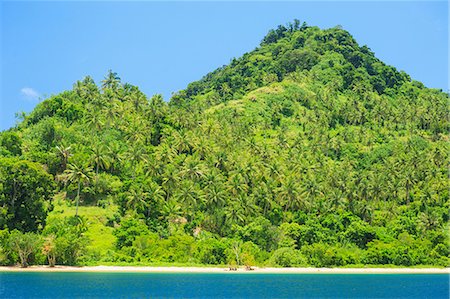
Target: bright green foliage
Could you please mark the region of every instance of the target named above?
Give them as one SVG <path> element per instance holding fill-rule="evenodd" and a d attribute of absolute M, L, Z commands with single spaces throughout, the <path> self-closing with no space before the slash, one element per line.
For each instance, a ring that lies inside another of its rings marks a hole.
<path fill-rule="evenodd" d="M 306 260 L 303 256 L 300 251 L 289 247 L 282 247 L 274 251 L 274 252 L 270 260 L 270 264 L 271 263 L 278 266 L 285 267 L 302 266 L 306 265 Z"/>
<path fill-rule="evenodd" d="M 40 236 L 30 232 L 28 233 L 23 233 L 17 230 L 13 230 L 9 237 L 9 248 L 16 253 L 19 257 L 20 265 L 24 268 L 28 266 L 29 262 L 30 255 L 36 253 L 41 244 L 41 240 Z"/>
<path fill-rule="evenodd" d="M 0 134 L 0 148 L 5 156 L 9 156 L 10 155 L 15 156 L 19 156 L 22 154 L 21 145 L 22 147 L 22 142 L 19 136 L 16 132 L 12 131 L 5 131 Z"/>
<path fill-rule="evenodd" d="M 46 172 L 42 166 L 37 163 L 32 162 L 15 158 L 4 158 L 0 157 L 0 229 L 9 228 L 10 230 L 17 229 L 25 232 L 32 231 L 36 231 L 44 225 L 52 194 L 55 187 L 52 176 Z"/>
<path fill-rule="evenodd" d="M 145 235 L 149 233 L 147 226 L 141 220 L 128 216 L 130 217 L 123 218 L 121 222 L 121 226 L 113 232 L 117 238 L 116 248 L 120 249 L 123 247 L 131 247 L 137 236 Z"/>
<path fill-rule="evenodd" d="M 10 257 L 11 253 L 9 241 L 9 234 L 8 230 L 0 230 L 0 265 L 7 265 L 11 263 Z"/>
<path fill-rule="evenodd" d="M 47 225 L 43 232 L 44 235 L 52 239 L 53 253 L 55 255 L 56 263 L 64 265 L 77 265 L 80 259 L 86 251 L 86 247 L 89 241 L 85 234 L 88 228 L 86 218 L 77 216 L 69 216 L 71 217 L 59 218 L 52 218 Z M 43 248 L 45 251 L 45 243 Z"/>
<path fill-rule="evenodd" d="M 200 240 L 196 243 L 197 245 L 197 252 L 195 255 L 199 262 L 205 264 L 225 264 L 227 261 L 227 257 L 226 252 L 228 248 L 227 244 L 223 240 L 219 240 L 211 237 Z"/>
<path fill-rule="evenodd" d="M 360 46 L 348 32 L 339 27 L 323 30 L 296 21 L 269 31 L 259 47 L 187 86 L 166 103 L 159 94 L 148 98 L 135 86 L 122 82 L 116 73 L 109 71 L 99 88 L 89 76 L 74 84 L 74 88 L 43 101 L 15 129 L 0 133 L 0 177 L 0 228 L 37 231 L 43 227 L 46 209 L 43 205 L 52 190 L 63 200 L 80 204 L 80 215 L 104 209 L 107 221 L 86 218 L 87 231 L 79 234 L 72 232 L 78 225 L 69 225 L 75 244 L 57 235 L 56 222 L 43 230 L 45 235 L 55 235 L 56 249 L 64 251 L 57 254 L 56 263 L 86 263 L 107 262 L 232 264 L 237 265 L 270 264 L 282 266 L 343 266 L 355 264 L 448 265 L 449 257 L 448 225 L 449 189 L 447 174 L 448 156 L 448 94 L 425 86 L 379 60 L 367 46 Z M 43 169 L 56 176 L 57 186 L 38 178 L 33 185 L 20 185 L 18 189 L 27 201 L 23 212 L 11 210 L 12 188 L 17 167 L 11 168 L 16 163 L 35 170 L 27 172 L 27 176 L 52 178 Z M 103 231 L 108 241 L 104 244 L 96 240 Z"/>

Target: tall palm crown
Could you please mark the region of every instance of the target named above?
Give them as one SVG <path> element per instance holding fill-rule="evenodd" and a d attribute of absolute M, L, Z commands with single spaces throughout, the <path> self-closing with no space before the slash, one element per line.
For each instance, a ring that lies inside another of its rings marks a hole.
<path fill-rule="evenodd" d="M 77 182 L 78 184 L 76 202 L 76 212 L 75 216 L 78 216 L 78 209 L 80 196 L 81 184 L 83 184 L 90 181 L 90 180 L 92 176 L 92 169 L 83 165 L 69 164 L 67 169 L 63 172 L 66 174 L 66 181 L 72 183 Z"/>

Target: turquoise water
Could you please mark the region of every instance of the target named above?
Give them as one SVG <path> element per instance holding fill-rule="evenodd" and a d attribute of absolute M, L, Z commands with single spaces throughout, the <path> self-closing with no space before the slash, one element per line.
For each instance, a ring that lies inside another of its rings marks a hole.
<path fill-rule="evenodd" d="M 449 276 L 445 274 L 390 274 L 386 275 L 378 274 L 267 274 L 217 274 L 119 273 L 5 273 L 0 272 L 0 298 L 321 298 L 449 298 Z"/>

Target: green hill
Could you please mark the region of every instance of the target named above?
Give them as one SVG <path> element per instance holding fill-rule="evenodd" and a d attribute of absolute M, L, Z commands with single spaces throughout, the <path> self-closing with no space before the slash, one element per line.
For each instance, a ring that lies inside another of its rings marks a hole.
<path fill-rule="evenodd" d="M 166 102 L 159 94 L 148 98 L 135 86 L 123 82 L 111 70 L 99 86 L 89 77 L 75 83 L 73 89 L 51 97 L 40 103 L 18 126 L 0 134 L 0 264 L 17 263 L 30 235 L 34 241 L 27 263 L 90 264 L 107 263 L 164 264 L 168 263 L 213 264 L 345 266 L 358 264 L 411 266 L 416 265 L 446 266 L 449 262 L 448 128 L 448 94 L 425 86 L 379 60 L 367 46 L 360 46 L 348 32 L 338 27 L 324 30 L 294 21 L 269 32 L 257 48 L 189 85 Z"/>

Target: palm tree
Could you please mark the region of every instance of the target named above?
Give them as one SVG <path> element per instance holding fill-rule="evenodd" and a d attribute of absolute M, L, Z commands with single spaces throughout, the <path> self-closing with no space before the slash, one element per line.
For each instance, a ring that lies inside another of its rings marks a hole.
<path fill-rule="evenodd" d="M 254 197 L 243 194 L 237 198 L 237 200 L 242 208 L 245 216 L 244 222 L 248 221 L 251 217 L 258 213 L 259 213 L 259 208 L 255 203 Z"/>
<path fill-rule="evenodd" d="M 208 142 L 207 138 L 203 135 L 199 135 L 201 136 L 197 136 L 193 141 L 193 150 L 195 154 L 199 155 L 199 156 L 201 160 L 204 160 L 206 156 L 210 153 L 211 149 L 208 143 Z"/>
<path fill-rule="evenodd" d="M 344 201 L 344 195 L 342 191 L 340 189 L 336 188 L 332 188 L 328 196 L 329 200 L 330 206 L 336 210 L 340 208 L 344 207 L 345 202 Z"/>
<path fill-rule="evenodd" d="M 176 184 L 180 181 L 179 174 L 179 170 L 172 164 L 168 164 L 165 168 L 164 172 L 162 175 L 162 185 L 165 191 L 167 197 L 165 198 L 168 200 L 171 194 L 175 189 Z"/>
<path fill-rule="evenodd" d="M 131 103 L 131 105 L 136 112 L 141 112 L 143 109 L 144 105 L 149 103 L 148 102 L 146 96 L 139 90 L 137 86 L 134 86 L 130 84 L 126 83 L 125 85 L 124 83 L 124 101 Z"/>
<path fill-rule="evenodd" d="M 150 99 L 147 114 L 148 114 L 148 118 L 152 120 L 152 122 L 156 122 L 162 118 L 167 112 L 167 105 L 164 101 L 164 100 L 162 96 L 163 95 L 157 94 Z"/>
<path fill-rule="evenodd" d="M 256 204 L 263 209 L 263 215 L 266 216 L 268 211 L 271 210 L 275 203 L 274 200 L 274 194 L 277 188 L 276 182 L 270 178 L 262 180 L 259 184 L 258 183 L 253 194 Z"/>
<path fill-rule="evenodd" d="M 248 186 L 245 181 L 244 177 L 242 176 L 241 172 L 235 170 L 234 174 L 231 174 L 227 183 L 228 187 L 228 191 L 235 197 L 236 197 L 240 194 L 246 194 L 248 190 Z"/>
<path fill-rule="evenodd" d="M 226 171 L 227 153 L 226 155 L 225 151 L 220 151 L 218 152 L 207 156 L 208 165 L 209 164 L 215 165 L 214 166 L 214 167 L 222 171 Z"/>
<path fill-rule="evenodd" d="M 87 111 L 86 116 L 84 119 L 86 124 L 88 127 L 96 130 L 99 131 L 103 128 L 104 123 L 103 120 L 103 116 L 100 111 L 93 109 Z"/>
<path fill-rule="evenodd" d="M 89 100 L 91 99 L 96 95 L 98 95 L 98 88 L 95 83 L 93 79 L 89 76 L 86 76 L 82 81 L 78 81 L 74 84 L 73 89 L 81 98 Z"/>
<path fill-rule="evenodd" d="M 184 153 L 189 153 L 191 152 L 191 148 L 190 141 L 188 134 L 183 130 L 179 131 L 175 131 L 174 135 L 175 147 L 178 151 L 179 154 Z"/>
<path fill-rule="evenodd" d="M 161 162 L 163 164 L 170 164 L 176 156 L 177 154 L 176 150 L 167 143 L 163 141 L 155 150 L 155 156 L 156 160 Z"/>
<path fill-rule="evenodd" d="M 206 188 L 206 193 L 205 197 L 206 201 L 206 204 L 210 211 L 214 212 L 218 207 L 223 207 L 223 206 L 226 201 L 226 192 L 220 187 L 214 184 L 210 185 Z"/>
<path fill-rule="evenodd" d="M 126 199 L 126 203 L 127 207 L 132 209 L 138 212 L 142 212 L 150 205 L 147 201 L 148 193 L 143 191 L 144 190 L 132 188 L 127 192 Z"/>
<path fill-rule="evenodd" d="M 224 213 L 225 211 L 226 221 L 229 226 L 231 226 L 234 224 L 240 224 L 244 223 L 245 219 L 245 215 L 243 207 L 242 207 L 238 201 L 231 201 L 225 208 Z"/>
<path fill-rule="evenodd" d="M 185 159 L 183 168 L 181 172 L 182 177 L 184 178 L 186 177 L 194 181 L 198 181 L 203 177 L 204 177 L 205 170 L 204 172 L 204 166 L 196 156 L 189 156 Z"/>
<path fill-rule="evenodd" d="M 62 144 L 58 146 L 56 146 L 57 154 L 60 156 L 61 160 L 61 167 L 62 171 L 65 171 L 67 166 L 68 160 L 72 155 L 70 151 L 71 149 L 71 147 L 70 146 L 66 147 L 66 146 Z"/>
<path fill-rule="evenodd" d="M 136 118 L 132 121 L 126 124 L 125 133 L 127 142 L 134 143 L 143 143 L 145 138 L 144 133 L 145 132 L 144 119 L 142 119 L 138 117 L 139 118 Z"/>
<path fill-rule="evenodd" d="M 287 174 L 282 177 L 280 187 L 277 188 L 277 194 L 280 200 L 280 203 L 284 204 L 285 209 L 284 210 L 285 212 L 292 208 L 307 207 L 300 191 L 300 187 L 296 180 L 292 174 Z"/>
<path fill-rule="evenodd" d="M 183 213 L 181 207 L 175 200 L 171 199 L 171 200 L 166 201 L 163 207 L 163 215 L 167 218 L 169 222 L 172 222 L 181 217 Z"/>
<path fill-rule="evenodd" d="M 308 203 L 311 207 L 314 205 L 316 197 L 323 194 L 321 190 L 320 191 L 320 186 L 316 180 L 316 176 L 312 175 L 308 175 L 308 177 L 304 180 L 302 182 L 303 195 L 308 199 Z"/>
<path fill-rule="evenodd" d="M 69 164 L 67 169 L 66 169 L 64 173 L 66 174 L 66 181 L 71 183 L 76 182 L 78 183 L 77 195 L 76 200 L 76 212 L 75 216 L 78 216 L 78 210 L 80 195 L 81 184 L 88 182 L 89 182 L 92 176 L 92 170 L 90 167 L 82 166 L 84 165 Z"/>
<path fill-rule="evenodd" d="M 119 142 L 115 141 L 110 142 L 107 148 L 107 154 L 109 158 L 110 164 L 110 168 L 109 170 L 113 173 L 117 170 L 116 166 L 121 162 L 122 158 L 121 159 L 122 153 L 122 148 Z"/>
<path fill-rule="evenodd" d="M 137 170 L 137 166 L 141 161 L 146 162 L 148 157 L 143 143 L 139 142 L 136 143 L 129 146 L 129 151 L 127 151 L 124 155 L 125 157 L 129 162 L 132 169 L 133 178 L 137 177 L 136 176 Z"/>
<path fill-rule="evenodd" d="M 104 89 L 108 88 L 113 90 L 114 92 L 119 86 L 120 82 L 120 78 L 116 73 L 111 70 L 109 70 L 107 75 L 106 75 L 104 80 L 100 81 L 102 82 L 102 88 Z"/>
<path fill-rule="evenodd" d="M 90 148 L 91 154 L 91 162 L 95 165 L 96 169 L 96 182 L 98 179 L 99 168 L 101 168 L 105 170 L 109 168 L 110 162 L 110 160 L 108 154 L 107 149 L 104 145 L 97 141 L 91 149 Z"/>
<path fill-rule="evenodd" d="M 147 193 L 147 198 L 151 200 L 156 204 L 163 202 L 165 198 L 165 193 L 163 189 L 155 182 L 151 181 L 148 185 L 146 189 Z M 147 216 L 148 218 L 150 211 L 148 208 L 147 213 L 148 211 Z"/>
<path fill-rule="evenodd" d="M 108 128 L 112 126 L 111 125 L 115 123 L 116 120 L 119 116 L 120 115 L 119 110 L 119 105 L 115 102 L 117 101 L 113 101 L 103 110 L 102 114 L 103 113 L 106 119 L 106 125 Z"/>
<path fill-rule="evenodd" d="M 183 181 L 182 181 L 181 185 L 177 191 L 175 195 L 179 202 L 181 202 L 185 203 L 187 207 L 196 209 L 197 205 L 199 199 L 202 199 L 202 194 L 201 196 L 200 191 L 197 187 L 192 181 L 187 180 Z"/>

